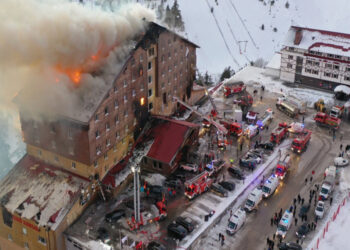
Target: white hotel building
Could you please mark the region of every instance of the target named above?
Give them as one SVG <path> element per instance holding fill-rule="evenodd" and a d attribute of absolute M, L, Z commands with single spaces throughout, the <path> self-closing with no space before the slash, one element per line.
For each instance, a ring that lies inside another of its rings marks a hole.
<path fill-rule="evenodd" d="M 286 81 L 323 89 L 333 90 L 338 85 L 345 85 L 350 87 L 350 34 L 346 34 L 321 30 L 292 26 L 288 31 L 284 45 L 281 51 L 281 68 L 280 79 Z"/>

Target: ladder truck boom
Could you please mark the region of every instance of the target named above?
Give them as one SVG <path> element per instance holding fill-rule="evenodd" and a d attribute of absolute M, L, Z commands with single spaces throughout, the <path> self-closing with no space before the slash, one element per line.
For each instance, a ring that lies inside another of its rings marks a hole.
<path fill-rule="evenodd" d="M 225 135 L 229 132 L 228 131 L 224 126 L 219 123 L 215 121 L 209 117 L 199 112 L 191 106 L 186 103 L 182 101 L 177 97 L 173 96 L 173 100 L 181 104 L 187 108 L 192 112 L 199 116 L 203 119 L 207 120 L 208 122 L 212 124 L 221 132 Z"/>

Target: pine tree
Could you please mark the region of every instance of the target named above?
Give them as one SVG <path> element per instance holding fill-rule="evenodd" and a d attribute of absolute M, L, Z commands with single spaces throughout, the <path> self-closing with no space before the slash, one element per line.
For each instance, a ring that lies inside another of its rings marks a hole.
<path fill-rule="evenodd" d="M 165 12 L 163 0 L 159 6 L 158 5 L 157 16 L 159 20 L 162 20 L 164 17 L 164 12 Z"/>
<path fill-rule="evenodd" d="M 233 74 L 234 76 L 234 73 L 233 68 L 232 70 L 230 66 L 229 66 L 227 67 L 226 67 L 220 77 L 220 81 L 222 81 L 227 78 L 230 78 Z"/>
<path fill-rule="evenodd" d="M 164 22 L 169 26 L 167 27 L 172 27 L 172 16 L 171 11 L 169 5 L 167 5 L 165 13 L 165 17 Z"/>
<path fill-rule="evenodd" d="M 177 28 L 182 31 L 184 30 L 184 23 L 182 19 L 181 10 L 180 12 L 179 6 L 177 0 L 175 0 L 173 5 L 171 9 L 171 12 L 173 16 L 174 23 L 174 27 Z"/>

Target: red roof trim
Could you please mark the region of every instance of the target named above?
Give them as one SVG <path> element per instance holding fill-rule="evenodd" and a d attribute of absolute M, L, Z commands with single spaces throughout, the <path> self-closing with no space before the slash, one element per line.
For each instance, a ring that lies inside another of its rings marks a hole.
<path fill-rule="evenodd" d="M 345 48 L 342 46 L 333 44 L 318 42 L 313 44 L 307 49 L 309 50 L 313 49 L 312 48 L 324 46 L 325 47 L 331 47 L 337 49 L 339 49 L 345 52 L 348 52 L 350 50 L 349 48 Z"/>
<path fill-rule="evenodd" d="M 292 26 L 292 28 L 297 29 L 305 30 L 313 32 L 320 32 L 320 33 L 325 35 L 336 36 L 345 38 L 350 39 L 350 34 L 343 33 L 330 31 L 324 30 L 315 29 L 311 28 L 301 27 L 296 26 Z"/>
<path fill-rule="evenodd" d="M 326 61 L 333 61 L 341 63 L 350 64 L 350 61 L 347 61 L 338 59 L 325 57 L 311 54 L 308 53 L 304 53 L 304 56 L 312 57 L 316 58 L 323 59 Z"/>

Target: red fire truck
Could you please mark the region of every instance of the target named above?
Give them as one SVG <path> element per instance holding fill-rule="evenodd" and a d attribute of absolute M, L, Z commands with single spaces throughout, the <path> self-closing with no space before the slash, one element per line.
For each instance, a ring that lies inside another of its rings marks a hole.
<path fill-rule="evenodd" d="M 290 166 L 291 158 L 289 154 L 285 153 L 286 154 L 283 154 L 278 162 L 275 172 L 275 175 L 282 180 L 284 179 Z"/>
<path fill-rule="evenodd" d="M 236 93 L 239 93 L 245 90 L 247 88 L 244 85 L 244 83 L 240 81 L 241 82 L 225 83 L 224 86 L 224 96 L 227 98 L 231 96 Z"/>
<path fill-rule="evenodd" d="M 327 114 L 322 112 L 318 112 L 314 118 L 315 121 L 317 125 L 322 126 L 324 126 L 330 128 L 338 129 L 340 125 L 341 121 L 339 118 L 330 116 Z"/>
<path fill-rule="evenodd" d="M 209 173 L 206 171 L 205 171 L 200 174 L 185 182 L 185 194 L 190 200 L 201 194 L 209 189 L 213 182 L 213 181 L 214 180 L 209 178 Z"/>
<path fill-rule="evenodd" d="M 228 131 L 231 134 L 235 136 L 241 136 L 243 133 L 242 125 L 240 123 L 228 121 L 226 120 L 220 120 L 220 123 L 224 125 L 224 126 Z"/>
<path fill-rule="evenodd" d="M 288 127 L 286 123 L 280 123 L 279 126 L 274 129 L 271 134 L 270 140 L 272 143 L 279 144 L 286 138 L 289 136 Z"/>
<path fill-rule="evenodd" d="M 305 129 L 304 130 L 298 137 L 293 140 L 291 150 L 296 153 L 300 153 L 299 154 L 306 150 L 308 145 L 311 138 L 312 131 Z"/>

